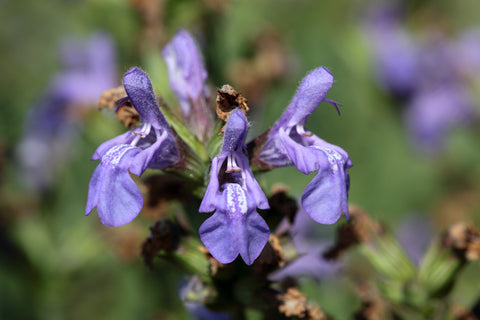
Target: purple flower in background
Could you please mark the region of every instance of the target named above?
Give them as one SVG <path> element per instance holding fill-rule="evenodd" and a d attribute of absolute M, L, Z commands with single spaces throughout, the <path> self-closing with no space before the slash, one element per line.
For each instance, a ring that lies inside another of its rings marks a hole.
<path fill-rule="evenodd" d="M 102 160 L 93 174 L 89 186 L 88 200 L 85 212 L 87 216 L 96 206 L 101 222 L 107 226 L 120 226 L 128 223 L 136 217 L 142 208 L 143 204 L 142 194 L 130 176 L 129 172 L 138 176 L 142 175 L 147 168 L 158 169 L 163 169 L 176 163 L 180 158 L 177 144 L 169 126 L 159 108 L 148 76 L 141 70 L 137 68 L 131 68 L 124 76 L 123 83 L 128 99 L 140 115 L 142 120 L 142 125 L 100 145 L 91 160 Z"/>
<path fill-rule="evenodd" d="M 405 119 L 409 134 L 413 144 L 421 154 L 436 154 L 443 149 L 445 135 L 453 129 L 459 127 L 472 123 L 476 118 L 475 103 L 469 92 L 462 86 L 453 84 L 448 84 L 429 90 L 422 91 L 415 95 L 405 111 Z"/>
<path fill-rule="evenodd" d="M 207 84 L 208 74 L 205 69 L 201 54 L 194 40 L 190 34 L 184 30 L 180 30 L 176 35 L 162 50 L 162 54 L 167 64 L 171 88 L 177 97 L 184 115 L 187 122 L 201 140 L 207 139 L 209 130 L 213 124 L 212 112 L 207 105 L 207 101 L 209 97 L 209 90 Z"/>
<path fill-rule="evenodd" d="M 269 228 L 261 216 L 257 213 L 256 208 L 263 209 L 269 209 L 268 201 L 249 167 L 249 163 L 246 151 L 245 140 L 248 124 L 244 114 L 239 109 L 235 109 L 230 115 L 226 125 L 222 150 L 212 161 L 209 183 L 199 210 L 201 212 L 216 212 L 202 224 L 199 230 L 200 236 L 202 241 L 213 256 L 222 263 L 230 263 L 240 254 L 247 265 L 251 265 L 261 252 L 269 238 Z"/>
<path fill-rule="evenodd" d="M 400 17 L 401 8 L 397 5 L 389 7 L 386 11 L 384 6 L 375 7 L 369 21 L 368 33 L 372 39 L 373 56 L 379 85 L 385 87 L 392 95 L 405 97 L 405 103 L 404 116 L 408 133 L 415 148 L 422 154 L 438 155 L 444 147 L 446 134 L 454 128 L 469 125 L 478 118 L 473 99 L 467 84 L 480 70 L 480 33 L 472 30 L 463 34 L 459 40 L 453 40 L 437 30 L 428 30 L 420 37 L 406 29 L 404 19 Z"/>
<path fill-rule="evenodd" d="M 372 50 L 372 54 L 376 65 L 375 71 L 379 86 L 397 96 L 409 96 L 416 88 L 420 74 L 418 68 L 419 60 L 419 54 L 417 44 L 401 24 L 402 17 L 399 9 L 391 6 L 379 6 L 371 13 L 366 27 L 367 33 Z"/>
<path fill-rule="evenodd" d="M 317 170 L 317 174 L 307 186 L 302 196 L 302 205 L 305 211 L 317 222 L 325 224 L 335 223 L 340 217 L 343 212 L 348 219 L 348 199 L 349 180 L 348 169 L 353 165 L 348 155 L 342 148 L 328 143 L 304 129 L 307 118 L 317 107 L 323 101 L 331 103 L 337 108 L 338 103 L 324 98 L 334 82 L 332 74 L 323 66 L 309 73 L 303 80 L 295 96 L 287 109 L 278 121 L 270 130 L 263 149 L 258 156 L 260 160 L 273 167 L 279 167 L 293 165 L 302 173 L 307 174 Z"/>
<path fill-rule="evenodd" d="M 315 226 L 319 226 L 316 224 L 312 224 L 310 218 L 303 210 L 299 210 L 296 215 L 293 226 L 290 226 L 285 219 L 279 229 L 288 228 L 294 245 L 297 251 L 298 257 L 284 267 L 276 271 L 269 276 L 269 279 L 273 281 L 281 281 L 288 277 L 292 277 L 296 278 L 302 275 L 308 276 L 318 281 L 323 278 L 331 276 L 340 271 L 340 264 L 332 260 L 326 260 L 323 256 L 323 252 L 326 251 L 331 244 L 331 236 L 329 240 L 316 234 Z M 277 230 L 277 233 L 284 230 Z"/>
<path fill-rule="evenodd" d="M 22 172 L 28 185 L 36 189 L 48 189 L 54 182 L 58 171 L 70 156 L 72 140 L 76 137 L 79 128 L 83 120 L 83 109 L 89 107 L 97 102 L 102 92 L 116 85 L 116 67 L 114 47 L 112 39 L 105 34 L 98 33 L 93 35 L 85 42 L 74 39 L 64 42 L 60 52 L 64 67 L 54 78 L 44 94 L 32 108 L 26 119 L 25 133 L 16 150 Z"/>
<path fill-rule="evenodd" d="M 106 90 L 116 86 L 117 80 L 115 54 L 112 39 L 104 34 L 97 33 L 91 36 L 86 44 L 73 40 L 67 40 L 62 48 L 62 61 L 66 69 L 55 77 L 53 81 L 53 86 L 58 94 L 68 98 L 76 103 L 79 103 L 85 106 L 96 104 L 102 93 Z"/>
<path fill-rule="evenodd" d="M 461 72 L 470 77 L 475 78 L 479 81 L 480 65 L 480 27 L 475 28 L 467 30 L 461 34 L 456 44 L 458 59 L 454 60 L 458 63 L 458 67 L 461 71 Z"/>

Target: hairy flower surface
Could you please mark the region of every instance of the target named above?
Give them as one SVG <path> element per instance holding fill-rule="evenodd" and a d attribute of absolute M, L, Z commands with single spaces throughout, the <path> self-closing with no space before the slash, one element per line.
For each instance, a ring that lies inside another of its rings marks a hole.
<path fill-rule="evenodd" d="M 130 176 L 129 172 L 139 176 L 148 168 L 157 169 L 163 169 L 176 163 L 179 159 L 179 150 L 175 139 L 167 122 L 159 109 L 150 81 L 145 73 L 137 68 L 132 68 L 124 75 L 123 82 L 127 97 L 142 118 L 142 125 L 100 145 L 91 160 L 102 160 L 90 179 L 86 216 L 90 213 L 92 209 L 96 206 L 101 222 L 108 226 L 119 226 L 128 223 L 136 217 L 142 208 L 143 202 L 142 194 Z"/>
<path fill-rule="evenodd" d="M 287 109 L 277 122 L 270 130 L 264 146 L 259 155 L 260 160 L 273 167 L 280 167 L 294 165 L 300 172 L 307 174 L 317 170 L 317 174 L 307 186 L 302 196 L 302 206 L 312 219 L 320 223 L 329 224 L 335 223 L 340 217 L 343 212 L 348 219 L 348 199 L 349 180 L 348 169 L 353 165 L 348 155 L 342 148 L 326 142 L 304 128 L 307 118 L 317 107 L 323 101 L 331 103 L 337 108 L 338 103 L 324 98 L 334 82 L 333 75 L 323 66 L 309 73 L 303 80 L 295 96 Z"/>
<path fill-rule="evenodd" d="M 213 256 L 222 263 L 230 263 L 240 254 L 246 264 L 251 265 L 261 252 L 268 240 L 269 234 L 269 228 L 261 216 L 257 213 L 256 208 L 269 209 L 268 201 L 249 167 L 249 163 L 246 151 L 245 140 L 248 124 L 246 119 L 241 110 L 237 109 L 231 113 L 226 126 L 222 150 L 212 161 L 209 184 L 199 210 L 201 212 L 216 212 L 202 224 L 199 230 L 202 241 Z"/>

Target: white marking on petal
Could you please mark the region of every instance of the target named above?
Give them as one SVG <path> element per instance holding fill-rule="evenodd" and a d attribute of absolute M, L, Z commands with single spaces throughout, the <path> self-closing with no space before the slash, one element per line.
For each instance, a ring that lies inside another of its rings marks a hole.
<path fill-rule="evenodd" d="M 247 204 L 247 199 L 244 191 L 239 184 L 227 184 L 225 190 L 226 194 L 227 208 L 227 214 L 231 217 L 238 217 L 239 215 L 243 215 L 247 213 L 248 209 Z"/>
<path fill-rule="evenodd" d="M 339 168 L 338 167 L 338 161 L 342 161 L 343 163 L 343 158 L 341 154 L 335 150 L 334 149 L 317 146 L 312 146 L 312 147 L 322 151 L 325 153 L 329 162 L 333 172 L 337 172 Z"/>
<path fill-rule="evenodd" d="M 137 148 L 133 146 L 124 144 L 120 144 L 115 146 L 108 150 L 106 154 L 103 156 L 101 162 L 103 165 L 110 166 L 110 165 L 114 167 L 117 166 L 121 159 L 125 154 L 128 151 L 135 148 Z"/>

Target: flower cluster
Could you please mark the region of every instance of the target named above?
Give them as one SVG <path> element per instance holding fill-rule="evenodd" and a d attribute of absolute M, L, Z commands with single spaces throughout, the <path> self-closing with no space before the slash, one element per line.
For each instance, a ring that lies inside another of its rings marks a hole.
<path fill-rule="evenodd" d="M 424 31 L 425 35 L 421 38 L 407 29 L 405 20 L 399 6 L 376 6 L 368 20 L 367 30 L 376 67 L 376 75 L 380 86 L 393 95 L 405 101 L 405 111 L 404 116 L 407 129 L 414 146 L 423 154 L 437 154 L 444 149 L 446 134 L 454 128 L 471 125 L 478 120 L 479 115 L 476 109 L 474 95 L 469 86 L 470 82 L 477 81 L 480 68 L 480 30 L 468 30 L 457 38 L 448 37 L 440 31 L 429 28 Z"/>
<path fill-rule="evenodd" d="M 209 179 L 198 212 L 213 213 L 199 228 L 200 238 L 212 256 L 222 263 L 231 263 L 239 254 L 248 266 L 260 255 L 269 238 L 269 227 L 257 210 L 269 209 L 268 200 L 250 168 L 251 160 L 267 169 L 294 165 L 301 173 L 308 174 L 315 171 L 316 175 L 306 188 L 302 198 L 302 206 L 309 216 L 319 223 L 330 224 L 335 223 L 343 213 L 348 219 L 348 208 L 347 201 L 349 185 L 348 170 L 352 165 L 349 155 L 341 148 L 326 142 L 304 128 L 307 118 L 322 101 L 329 102 L 338 109 L 338 103 L 325 98 L 334 81 L 332 74 L 323 66 L 309 73 L 302 82 L 292 102 L 277 122 L 259 139 L 254 140 L 253 152 L 248 152 L 245 139 L 249 125 L 246 115 L 248 108 L 239 109 L 233 106 L 226 117 L 226 124 L 219 134 L 223 136 L 223 143 L 220 150 L 211 161 L 205 160 L 200 171 L 205 172 L 210 168 Z M 101 160 L 90 181 L 86 212 L 87 216 L 96 206 L 101 222 L 108 226 L 119 226 L 128 223 L 138 215 L 143 205 L 142 195 L 130 174 L 140 176 L 148 169 L 166 169 L 170 172 L 180 173 L 188 167 L 186 159 L 197 153 L 196 159 L 204 159 L 200 154 L 205 153 L 208 138 L 215 140 L 212 111 L 208 106 L 207 75 L 198 49 L 192 37 L 185 31 L 180 31 L 162 51 L 168 66 L 171 89 L 176 94 L 181 107 L 177 118 L 169 114 L 166 119 L 158 104 L 148 77 L 141 69 L 133 68 L 124 75 L 123 84 L 127 96 L 121 102 L 129 101 L 141 117 L 142 125 L 102 144 L 96 151 L 92 160 Z M 179 118 L 183 118 L 191 132 L 185 132 L 183 125 L 177 126 Z"/>

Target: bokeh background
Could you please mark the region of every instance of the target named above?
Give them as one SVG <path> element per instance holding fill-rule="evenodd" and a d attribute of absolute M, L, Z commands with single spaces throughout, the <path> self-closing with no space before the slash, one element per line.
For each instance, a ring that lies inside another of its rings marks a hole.
<path fill-rule="evenodd" d="M 0 1 L 0 47 L 2 115 L 0 121 L 0 319 L 190 319 L 177 293 L 184 274 L 161 260 L 153 271 L 143 264 L 139 249 L 156 217 L 145 213 L 128 225 L 116 228 L 104 227 L 95 215 L 84 217 L 89 178 L 97 164 L 89 159 L 99 144 L 125 131 L 112 112 L 96 110 L 97 93 L 77 93 L 79 107 L 65 116 L 61 108 L 41 109 L 42 103 L 52 100 L 51 85 L 68 67 L 68 52 L 81 52 L 87 49 L 92 35 L 109 37 L 114 46 L 111 62 L 114 86 L 121 85 L 121 76 L 132 66 L 139 66 L 150 74 L 156 91 L 171 105 L 177 104 L 168 86 L 168 75 L 160 50 L 180 28 L 191 31 L 204 53 L 211 89 L 229 83 L 249 99 L 251 128 L 249 138 L 262 133 L 278 118 L 293 96 L 299 82 L 308 71 L 325 65 L 337 79 L 327 97 L 341 103 L 341 117 L 330 105 L 322 104 L 309 119 L 307 128 L 324 139 L 345 149 L 354 163 L 351 173 L 350 203 L 358 204 L 398 233 L 406 232 L 411 246 L 419 248 L 455 221 L 480 223 L 480 131 L 477 120 L 480 109 L 480 7 L 478 0 L 449 1 L 445 0 L 390 2 L 345 0 L 333 1 L 296 0 L 229 1 L 215 0 L 93 0 L 7 1 Z M 303 278 L 302 286 L 309 297 L 338 319 L 348 319 L 360 302 L 354 293 L 348 276 L 341 274 L 318 281 Z M 420 77 L 433 87 L 447 79 L 468 94 L 472 106 L 463 118 L 458 115 L 462 98 L 448 97 L 434 100 L 428 112 L 411 106 L 426 84 L 415 82 Z M 403 72 L 412 65 L 402 65 L 403 50 L 410 45 L 429 66 L 425 70 L 420 66 L 403 78 L 412 88 L 398 91 L 392 85 L 383 60 L 390 59 Z M 277 183 L 288 185 L 291 194 L 299 196 L 312 176 L 299 176 L 294 168 L 283 168 L 258 177 L 267 192 Z M 466 269 L 453 292 L 453 300 L 468 308 L 480 297 L 478 263 Z M 412 133 L 411 118 L 426 122 L 444 112 L 451 121 L 434 127 L 439 130 L 441 146 L 430 146 Z M 316 226 L 323 241 L 333 241 L 333 226 Z M 465 33 L 476 30 L 465 56 L 459 53 Z M 20 147 L 29 135 L 40 137 L 31 145 Z M 395 49 L 396 37 L 410 44 Z M 31 177 L 47 175 L 41 183 Z M 39 148 L 48 151 L 39 156 Z M 82 82 L 73 82 L 78 89 Z"/>

